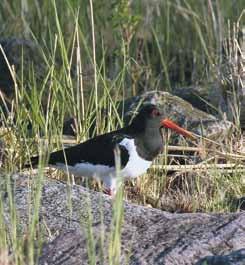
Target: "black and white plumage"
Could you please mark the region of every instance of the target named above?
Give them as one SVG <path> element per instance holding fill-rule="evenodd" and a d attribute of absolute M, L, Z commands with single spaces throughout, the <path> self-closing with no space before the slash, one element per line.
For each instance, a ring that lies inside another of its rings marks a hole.
<path fill-rule="evenodd" d="M 112 132 L 97 136 L 84 142 L 66 149 L 50 153 L 48 164 L 52 166 L 66 171 L 67 170 L 76 176 L 93 177 L 101 179 L 107 193 L 114 194 L 117 188 L 114 149 L 115 151 L 116 146 L 120 149 L 121 167 L 120 175 L 124 178 L 134 178 L 139 176 L 146 172 L 151 165 L 153 159 L 160 153 L 163 148 L 164 140 L 161 133 L 161 128 L 164 124 L 162 114 L 156 106 L 151 104 L 143 106 L 130 125 L 121 129 Z M 34 166 L 38 164 L 38 157 L 33 157 L 31 160 L 32 165 Z M 181 134 L 187 134 L 187 132 L 182 129 Z"/>

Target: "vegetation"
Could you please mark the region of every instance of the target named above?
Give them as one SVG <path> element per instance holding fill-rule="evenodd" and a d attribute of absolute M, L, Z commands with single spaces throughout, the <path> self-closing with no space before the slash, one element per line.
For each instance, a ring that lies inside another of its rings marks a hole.
<path fill-rule="evenodd" d="M 181 1 L 139 1 L 117 0 L 106 1 L 78 0 L 41 1 L 35 0 L 2 0 L 0 4 L 0 35 L 5 38 L 24 38 L 33 41 L 39 50 L 32 58 L 36 63 L 25 64 L 25 52 L 21 55 L 20 68 L 17 72 L 9 65 L 14 81 L 14 93 L 12 97 L 5 97 L 1 112 L 2 122 L 1 139 L 5 144 L 5 161 L 1 168 L 1 197 L 7 192 L 11 214 L 11 233 L 8 234 L 2 216 L 0 221 L 0 258 L 7 256 L 5 249 L 10 248 L 13 253 L 11 260 L 14 264 L 36 264 L 38 246 L 34 243 L 37 239 L 41 246 L 42 237 L 38 235 L 38 211 L 44 174 L 43 167 L 49 151 L 65 147 L 62 132 L 64 120 L 68 117 L 75 117 L 76 143 L 94 135 L 113 130 L 124 123 L 122 117 L 117 111 L 118 102 L 128 97 L 150 90 L 161 90 L 170 91 L 175 87 L 200 84 L 206 86 L 211 83 L 216 83 L 224 89 L 235 90 L 238 79 L 234 76 L 232 80 L 221 74 L 224 67 L 224 54 L 228 53 L 232 56 L 230 47 L 239 40 L 239 28 L 244 22 L 244 0 L 230 1 L 226 0 L 208 1 L 185 0 Z M 215 168 L 207 172 L 180 178 L 181 187 L 171 184 L 165 173 L 152 171 L 140 179 L 140 194 L 134 193 L 134 184 L 127 182 L 124 196 L 131 201 L 173 211 L 227 211 L 236 210 L 230 203 L 232 198 L 242 196 L 245 192 L 244 173 L 224 174 Z M 15 200 L 13 196 L 12 177 L 36 152 L 44 158 L 38 169 L 37 176 L 33 181 L 34 187 L 32 197 L 34 209 L 30 214 L 29 227 L 24 239 L 18 229 L 18 215 L 15 208 Z M 121 222 L 123 218 L 122 205 L 122 190 L 116 201 L 113 224 L 110 249 L 110 264 L 119 264 Z M 88 245 L 91 264 L 94 264 L 93 239 L 91 235 Z M 172 205 L 162 206 L 159 202 L 163 194 Z M 66 178 L 55 171 L 51 177 Z M 239 104 L 234 108 L 235 118 L 239 113 Z M 166 161 L 166 152 L 159 163 Z M 1 217 L 4 210 L 0 201 Z M 108 115 L 103 115 L 103 110 L 107 110 Z M 71 183 L 70 175 L 67 181 Z M 92 234 L 88 227 L 88 234 Z"/>

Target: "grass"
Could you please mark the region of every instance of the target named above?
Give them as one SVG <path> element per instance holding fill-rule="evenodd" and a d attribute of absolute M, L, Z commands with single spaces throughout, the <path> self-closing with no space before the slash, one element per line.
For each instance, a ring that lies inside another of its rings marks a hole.
<path fill-rule="evenodd" d="M 110 1 L 91 1 L 62 0 L 58 1 L 16 0 L 10 1 L 2 0 L 0 4 L 0 34 L 5 37 L 27 38 L 34 42 L 38 51 L 31 57 L 23 51 L 17 69 L 9 67 L 15 82 L 12 96 L 3 96 L 6 103 L 1 110 L 2 123 L 1 140 L 5 142 L 5 161 L 1 168 L 1 196 L 8 193 L 12 232 L 8 235 L 3 218 L 0 218 L 0 258 L 5 257 L 6 249 L 14 251 L 11 260 L 14 264 L 35 264 L 37 256 L 35 243 L 38 226 L 38 211 L 44 174 L 42 165 L 48 152 L 55 149 L 64 147 L 62 129 L 64 120 L 71 116 L 75 118 L 76 142 L 83 141 L 94 135 L 110 131 L 123 125 L 123 118 L 117 110 L 119 101 L 141 92 L 154 89 L 171 91 L 174 87 L 198 84 L 207 86 L 211 83 L 216 83 L 224 90 L 232 92 L 232 97 L 237 100 L 239 83 L 239 32 L 244 20 L 243 0 L 229 1 L 225 0 L 207 1 L 186 0 L 182 1 L 135 1 L 130 5 L 126 0 Z M 223 173 L 218 169 L 209 169 L 205 174 L 198 172 L 170 176 L 164 171 L 151 171 L 139 180 L 140 193 L 135 188 L 135 183 L 126 183 L 124 197 L 133 202 L 170 211 L 190 212 L 203 211 L 216 211 L 223 212 L 236 210 L 230 203 L 234 197 L 239 197 L 245 194 L 244 174 L 235 171 L 232 175 Z M 18 221 L 10 176 L 36 153 L 42 153 L 44 159 L 39 169 L 34 196 L 33 213 L 31 210 L 27 235 L 24 239 L 18 228 Z M 109 252 L 109 264 L 119 264 L 121 227 L 123 219 L 122 196 L 120 192 L 114 206 Z M 87 227 L 90 240 L 88 244 L 90 265 L 95 263 L 94 245 L 91 227 Z M 235 101 L 232 111 L 239 132 L 239 102 Z M 167 164 L 167 149 L 158 164 Z M 230 140 L 224 146 L 234 149 L 234 141 Z M 227 71 L 232 74 L 231 80 L 224 70 L 224 63 Z M 238 133 L 235 142 L 240 142 L 242 138 Z M 0 202 L 0 212 L 4 211 L 2 202 Z M 227 56 L 228 60 L 224 60 L 224 52 Z M 42 240 L 41 235 L 38 239 L 41 245 Z M 52 176 L 59 178 L 55 172 Z M 70 206 L 72 212 L 71 202 L 67 202 Z"/>

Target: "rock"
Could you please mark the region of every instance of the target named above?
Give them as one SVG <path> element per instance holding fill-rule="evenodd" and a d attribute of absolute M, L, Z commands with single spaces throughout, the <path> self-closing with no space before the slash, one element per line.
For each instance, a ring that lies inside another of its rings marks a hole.
<path fill-rule="evenodd" d="M 159 91 L 149 91 L 137 96 L 129 98 L 119 103 L 118 112 L 120 116 L 124 117 L 124 123 L 126 124 L 130 123 L 131 120 L 137 109 L 144 103 L 150 103 L 157 104 L 164 112 L 166 117 L 170 118 L 176 122 L 183 127 L 185 127 L 194 133 L 208 137 L 213 140 L 222 140 L 231 132 L 233 127 L 231 122 L 224 120 L 222 120 L 212 115 L 198 109 L 192 106 L 191 104 L 177 96 L 175 96 L 167 92 Z M 74 136 L 74 130 L 71 128 L 74 127 L 74 118 L 70 118 L 64 123 L 63 131 L 65 134 Z M 177 143 L 179 138 L 173 137 L 174 141 L 173 142 Z M 93 132 L 94 125 L 89 129 Z M 106 114 L 106 111 L 103 111 L 103 118 Z"/>
<path fill-rule="evenodd" d="M 166 117 L 170 118 L 175 121 L 180 125 L 184 127 L 197 134 L 205 136 L 215 140 L 226 137 L 232 129 L 232 124 L 227 121 L 218 119 L 212 115 L 197 109 L 191 105 L 191 104 L 184 100 L 167 92 L 159 91 L 150 91 L 141 95 L 128 99 L 121 103 L 119 113 L 123 112 L 125 116 L 125 122 L 128 123 L 131 119 L 134 111 L 140 104 L 145 103 L 153 103 L 158 105 L 164 112 Z"/>
<path fill-rule="evenodd" d="M 138 206 L 123 201 L 124 215 L 124 220 L 122 224 L 121 241 L 121 252 L 119 253 L 118 264 L 143 264 L 159 264 L 172 265 L 193 264 L 203 258 L 212 255 L 225 255 L 244 247 L 245 243 L 244 233 L 245 229 L 245 213 L 231 213 L 215 214 L 207 213 L 185 214 L 171 214 L 155 209 Z M 79 264 L 89 264 L 89 254 L 87 247 L 90 241 L 88 235 L 92 235 L 97 264 L 108 264 L 108 255 L 110 242 L 113 229 L 112 220 L 113 214 L 112 210 L 113 200 L 109 197 L 100 193 L 90 191 L 80 186 L 69 186 L 58 181 L 45 179 L 42 190 L 41 203 L 39 214 L 39 225 L 42 229 L 43 236 L 46 241 L 51 238 L 51 242 L 46 242 L 41 252 L 38 264 L 60 264 L 64 265 Z M 26 231 L 29 219 L 28 213 L 32 206 L 30 198 L 30 181 L 26 176 L 15 177 L 15 184 L 14 195 L 17 212 L 19 228 L 22 232 Z M 3 200 L 4 219 L 7 225 L 10 225 L 9 198 L 4 195 Z M 89 217 L 91 212 L 93 218 Z M 72 210 L 68 204 L 72 205 Z"/>
<path fill-rule="evenodd" d="M 29 78 L 32 68 L 35 75 L 37 81 L 42 80 L 43 75 L 44 77 L 45 66 L 43 58 L 40 52 L 39 46 L 34 43 L 33 41 L 29 40 L 14 38 L 8 38 L 4 39 L 0 39 L 0 44 L 5 54 L 0 50 L 0 92 L 2 93 L 3 99 L 0 96 L 0 106 L 6 118 L 13 106 L 15 112 L 15 105 L 12 106 L 13 101 L 15 93 L 15 89 L 19 87 L 14 84 L 13 74 L 16 80 L 18 80 L 18 76 L 22 76 L 23 73 L 24 82 L 22 85 L 26 88 L 30 82 L 24 81 Z M 2 123 L 2 117 L 0 117 L 0 127 Z M 9 66 L 13 70 L 12 75 Z M 5 56 L 7 57 L 8 62 L 7 64 Z"/>
<path fill-rule="evenodd" d="M 40 258 L 38 263 L 41 265 L 56 264 L 60 263 L 61 264 L 73 265 L 80 264 L 85 264 L 88 260 L 88 254 L 85 247 L 86 245 L 86 240 L 83 234 L 79 229 L 71 230 L 68 229 L 67 231 L 62 233 L 56 237 L 53 241 L 45 245 L 42 251 L 42 254 Z M 70 250 L 67 252 L 68 248 Z"/>
<path fill-rule="evenodd" d="M 190 103 L 196 108 L 203 111 L 211 114 L 218 118 L 221 118 L 225 115 L 229 121 L 239 121 L 242 129 L 245 129 L 245 95 L 244 89 L 238 87 L 234 93 L 232 85 L 237 82 L 231 81 L 232 84 L 226 87 L 219 84 L 210 84 L 206 86 L 199 86 L 179 87 L 174 89 L 172 93 L 177 96 L 185 100 Z M 241 112 L 236 113 L 236 108 Z M 241 83 L 245 83 L 242 80 Z"/>
<path fill-rule="evenodd" d="M 237 209 L 239 209 L 245 211 L 245 196 L 243 197 L 242 197 L 238 199 L 237 199 L 236 203 Z"/>
<path fill-rule="evenodd" d="M 76 125 L 75 118 L 68 118 L 68 119 L 64 121 L 63 126 L 63 135 L 76 136 Z"/>
<path fill-rule="evenodd" d="M 244 65 L 245 61 L 244 57 L 245 51 L 245 27 L 238 23 L 237 28 L 232 28 L 231 38 L 223 40 L 222 45 L 222 53 L 221 62 L 216 71 L 215 78 L 210 77 L 210 81 L 203 85 L 184 87 L 178 87 L 173 89 L 173 94 L 183 98 L 197 108 L 213 114 L 218 117 L 224 113 L 230 121 L 240 122 L 240 127 L 245 130 L 245 91 L 244 87 L 245 81 L 245 76 Z"/>
<path fill-rule="evenodd" d="M 227 255 L 219 255 L 209 256 L 202 259 L 198 262 L 197 261 L 196 265 L 244 265 L 245 263 L 245 248 L 241 249 L 236 251 L 234 251 Z"/>
<path fill-rule="evenodd" d="M 0 43 L 8 60 L 8 62 L 11 67 L 14 66 L 15 72 L 18 73 L 21 69 L 23 63 L 23 71 L 29 72 L 31 66 L 33 66 L 35 70 L 35 75 L 36 73 L 38 77 L 42 73 L 43 69 L 43 65 L 39 48 L 33 41 L 24 39 L 12 38 L 8 38 L 4 39 L 0 39 Z M 13 97 L 14 91 L 14 82 L 8 65 L 2 52 L 0 52 L 0 70 L 1 74 L 0 79 L 0 88 L 3 93 L 9 98 Z"/>
<path fill-rule="evenodd" d="M 227 113 L 228 109 L 225 93 L 220 86 L 212 84 L 210 84 L 206 86 L 197 86 L 181 87 L 177 87 L 173 89 L 173 94 L 183 99 L 192 104 L 192 106 L 196 108 L 205 112 L 210 113 L 216 116 L 217 117 L 221 117 L 221 116 L 224 112 Z"/>

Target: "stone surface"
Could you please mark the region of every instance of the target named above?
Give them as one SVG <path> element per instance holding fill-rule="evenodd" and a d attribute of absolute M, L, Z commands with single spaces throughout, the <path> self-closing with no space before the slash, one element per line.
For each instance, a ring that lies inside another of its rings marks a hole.
<path fill-rule="evenodd" d="M 14 38 L 7 38 L 5 39 L 0 39 L 0 44 L 2 49 L 0 51 L 0 92 L 2 93 L 2 97 L 0 97 L 0 106 L 4 115 L 8 116 L 11 109 L 15 110 L 15 105 L 13 102 L 16 87 L 18 90 L 18 86 L 19 85 L 15 86 L 15 80 L 17 80 L 17 84 L 21 77 L 24 81 L 23 85 L 26 90 L 29 84 L 29 79 L 32 69 L 35 74 L 36 81 L 40 81 L 44 75 L 45 70 L 45 66 L 43 58 L 40 51 L 40 47 L 32 41 L 30 40 Z M 2 117 L 0 117 L 0 127 L 2 123 Z"/>
<path fill-rule="evenodd" d="M 245 211 L 245 196 L 243 197 L 242 197 L 236 200 L 238 210 L 239 209 Z"/>
<path fill-rule="evenodd" d="M 210 84 L 206 86 L 200 86 L 178 87 L 174 88 L 173 93 L 175 95 L 185 100 L 190 103 L 196 108 L 205 112 L 213 114 L 217 117 L 221 117 L 222 113 L 226 112 L 228 111 L 228 107 L 226 98 L 225 93 L 220 86 L 212 84 Z"/>
<path fill-rule="evenodd" d="M 128 99 L 121 103 L 120 110 L 125 116 L 125 123 L 129 122 L 135 109 L 142 103 L 153 103 L 158 105 L 164 112 L 166 117 L 170 118 L 175 121 L 180 125 L 184 127 L 197 134 L 206 136 L 214 140 L 226 137 L 232 129 L 232 125 L 229 121 L 221 120 L 211 115 L 192 106 L 191 104 L 184 100 L 167 92 L 157 91 L 150 91 L 141 95 Z M 177 137 L 175 140 L 177 141 Z"/>
<path fill-rule="evenodd" d="M 150 103 L 157 104 L 164 113 L 166 117 L 170 118 L 175 121 L 181 126 L 186 128 L 193 132 L 210 138 L 210 139 L 217 140 L 217 139 L 221 140 L 225 138 L 232 130 L 233 126 L 231 122 L 224 120 L 222 120 L 212 115 L 193 107 L 193 105 L 179 97 L 171 94 L 167 92 L 159 91 L 149 91 L 137 96 L 129 98 L 119 103 L 118 112 L 120 116 L 124 117 L 125 124 L 130 123 L 131 119 L 141 104 Z M 64 134 L 75 136 L 74 130 L 75 124 L 73 118 L 69 118 L 64 124 L 63 131 Z M 178 142 L 179 137 L 172 137 L 174 143 Z M 91 132 L 93 132 L 94 127 L 91 125 Z M 103 116 L 106 116 L 106 111 L 103 111 Z"/>
<path fill-rule="evenodd" d="M 157 264 L 175 265 L 194 264 L 206 256 L 219 255 L 225 255 L 245 247 L 245 213 L 210 214 L 206 213 L 186 214 L 172 214 L 153 209 L 135 205 L 123 201 L 124 215 L 121 237 L 121 251 L 118 264 Z M 70 186 L 54 180 L 44 180 L 39 217 L 40 226 L 44 228 L 44 237 L 52 241 L 44 245 L 38 264 L 60 264 L 64 265 L 77 264 L 89 264 L 87 246 L 89 242 L 88 237 L 88 231 L 92 231 L 94 241 L 97 264 L 108 264 L 108 254 L 112 229 L 112 208 L 113 200 L 109 197 L 100 193 L 90 191 L 80 186 Z M 26 231 L 28 220 L 28 212 L 32 207 L 31 193 L 29 179 L 23 176 L 15 178 L 15 198 L 17 211 L 19 218 L 18 223 L 22 231 Z M 8 211 L 8 197 L 4 196 L 4 217 L 8 225 L 10 219 Z M 93 218 L 89 217 L 91 212 Z"/>
<path fill-rule="evenodd" d="M 235 251 L 232 252 L 227 255 L 219 255 L 209 256 L 202 259 L 197 263 L 195 264 L 198 265 L 233 265 L 231 264 L 240 265 L 244 265 L 245 263 L 245 248 Z"/>
<path fill-rule="evenodd" d="M 21 69 L 21 65 L 23 65 L 23 71 L 28 73 L 30 67 L 33 67 L 37 77 L 41 75 L 43 68 L 43 63 L 41 59 L 41 56 L 38 45 L 36 45 L 33 41 L 24 39 L 12 38 L 7 38 L 5 39 L 0 39 L 0 44 L 4 50 L 4 54 L 0 50 L 0 87 L 1 91 L 3 91 L 5 95 L 11 98 L 14 92 L 14 82 L 9 67 L 14 67 L 15 72 L 18 73 Z M 8 63 L 6 61 L 5 56 L 7 57 Z"/>

